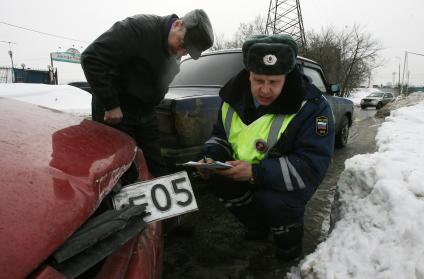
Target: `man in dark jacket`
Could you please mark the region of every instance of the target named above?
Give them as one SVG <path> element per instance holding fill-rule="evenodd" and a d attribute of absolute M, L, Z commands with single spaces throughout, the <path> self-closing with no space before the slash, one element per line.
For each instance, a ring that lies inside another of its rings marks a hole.
<path fill-rule="evenodd" d="M 118 22 L 88 46 L 81 56 L 81 63 L 88 82 L 93 90 L 92 103 L 92 119 L 110 125 L 130 135 L 142 149 L 151 173 L 156 176 L 166 173 L 160 154 L 160 144 L 157 120 L 154 108 L 164 97 L 172 80 L 179 71 L 179 61 L 182 56 L 188 54 L 194 59 L 198 59 L 202 52 L 213 45 L 213 31 L 208 17 L 203 10 L 198 9 L 190 12 L 180 19 L 175 14 L 167 16 L 145 15 L 137 15 Z"/>
<path fill-rule="evenodd" d="M 302 255 L 303 221 L 305 206 L 323 179 L 329 165 L 333 152 L 335 131 L 331 108 L 321 93 L 300 71 L 296 63 L 297 45 L 291 37 L 286 35 L 274 35 L 270 36 L 257 36 L 245 42 L 243 46 L 243 54 L 245 69 L 227 83 L 219 93 L 223 102 L 211 137 L 204 145 L 205 160 L 209 162 L 218 161 L 226 162 L 233 167 L 213 172 L 199 168 L 199 173 L 205 178 L 209 178 L 210 189 L 238 220 L 247 227 L 246 237 L 250 239 L 266 239 L 271 230 L 276 246 L 276 256 L 285 260 L 290 260 Z"/>

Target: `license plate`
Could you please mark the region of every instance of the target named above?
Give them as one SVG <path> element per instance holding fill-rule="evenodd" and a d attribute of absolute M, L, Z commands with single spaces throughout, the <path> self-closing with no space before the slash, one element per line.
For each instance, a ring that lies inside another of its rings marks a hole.
<path fill-rule="evenodd" d="M 189 212 L 194 211 L 198 209 L 197 203 L 193 192 L 191 184 L 186 171 L 183 171 L 173 174 L 160 177 L 150 180 L 140 182 L 125 186 L 113 199 L 113 202 L 115 209 L 120 209 L 126 206 L 133 205 L 146 205 L 146 215 L 143 220 L 148 223 L 165 219 L 183 214 Z"/>

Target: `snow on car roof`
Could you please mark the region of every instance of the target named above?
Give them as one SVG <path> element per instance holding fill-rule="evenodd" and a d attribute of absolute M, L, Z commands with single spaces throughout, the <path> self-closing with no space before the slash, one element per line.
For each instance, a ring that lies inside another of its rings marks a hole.
<path fill-rule="evenodd" d="M 91 114 L 91 96 L 88 92 L 72 86 L 66 85 L 53 85 L 39 84 L 17 83 L 11 84 L 0 84 L 0 98 L 9 98 L 29 103 L 54 109 L 77 115 L 87 116 Z"/>

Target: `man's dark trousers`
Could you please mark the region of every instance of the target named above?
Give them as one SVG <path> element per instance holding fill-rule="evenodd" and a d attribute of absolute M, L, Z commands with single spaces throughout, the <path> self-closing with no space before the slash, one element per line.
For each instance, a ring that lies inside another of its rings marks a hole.
<path fill-rule="evenodd" d="M 150 173 L 156 177 L 166 174 L 166 166 L 162 158 L 160 148 L 160 140 L 156 113 L 154 108 L 142 109 L 138 107 L 121 107 L 123 118 L 119 124 L 113 125 L 108 125 L 127 134 L 133 138 L 138 146 L 143 152 Z M 105 111 L 102 105 L 94 95 L 92 98 L 92 119 L 100 123 L 104 123 L 104 113 Z M 138 177 L 138 173 L 135 174 L 134 164 L 127 172 L 125 175 L 127 182 L 130 183 Z"/>

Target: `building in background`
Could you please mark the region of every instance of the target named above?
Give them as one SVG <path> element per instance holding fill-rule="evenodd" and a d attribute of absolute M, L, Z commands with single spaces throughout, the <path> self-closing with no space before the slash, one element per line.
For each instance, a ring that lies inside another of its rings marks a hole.
<path fill-rule="evenodd" d="M 22 68 L 0 66 L 0 83 L 32 83 L 53 84 L 57 84 L 58 77 L 57 73 L 57 69 L 49 66 L 47 70 L 35 69 L 25 68 L 25 65 L 22 65 Z"/>

